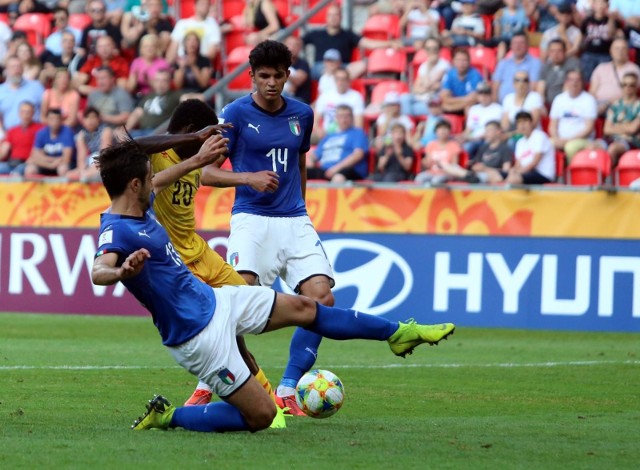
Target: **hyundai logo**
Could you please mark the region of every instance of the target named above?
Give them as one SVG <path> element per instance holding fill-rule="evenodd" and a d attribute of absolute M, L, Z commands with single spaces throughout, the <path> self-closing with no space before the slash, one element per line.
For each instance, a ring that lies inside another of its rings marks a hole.
<path fill-rule="evenodd" d="M 341 307 L 348 308 L 341 298 L 347 298 L 352 301 L 351 308 L 367 313 L 378 315 L 386 314 L 404 302 L 411 291 L 413 284 L 413 273 L 407 262 L 396 252 L 382 245 L 368 241 L 356 239 L 331 239 L 322 242 L 334 271 L 336 285 L 334 289 L 337 299 L 336 304 Z"/>

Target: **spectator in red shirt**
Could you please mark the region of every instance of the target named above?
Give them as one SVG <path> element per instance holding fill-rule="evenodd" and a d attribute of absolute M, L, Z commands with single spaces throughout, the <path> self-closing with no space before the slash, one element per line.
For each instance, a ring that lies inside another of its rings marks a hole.
<path fill-rule="evenodd" d="M 9 174 L 22 176 L 24 172 L 26 161 L 30 156 L 35 138 L 36 132 L 43 127 L 40 123 L 34 122 L 33 118 L 35 113 L 35 108 L 33 104 L 27 101 L 23 101 L 19 107 L 19 112 L 20 124 L 8 130 L 5 138 L 0 144 L 0 174 L 4 175 Z"/>
<path fill-rule="evenodd" d="M 95 70 L 103 66 L 108 66 L 113 70 L 116 80 L 116 84 L 122 88 L 126 87 L 129 74 L 129 62 L 119 54 L 113 39 L 109 36 L 103 36 L 97 39 L 96 50 L 96 54 L 89 57 L 76 76 L 77 87 L 81 94 L 87 95 L 96 88 L 96 83 Z"/>

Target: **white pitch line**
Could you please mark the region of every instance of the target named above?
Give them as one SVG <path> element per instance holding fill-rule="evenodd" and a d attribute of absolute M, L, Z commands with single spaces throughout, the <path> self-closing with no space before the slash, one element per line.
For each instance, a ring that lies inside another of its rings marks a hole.
<path fill-rule="evenodd" d="M 511 368 L 538 367 L 561 367 L 611 365 L 640 365 L 640 360 L 612 361 L 597 361 L 576 361 L 554 362 L 524 363 L 499 363 L 471 364 L 457 363 L 433 364 L 394 364 L 372 365 L 358 365 L 354 364 L 348 365 L 341 364 L 327 365 L 319 365 L 319 367 L 338 370 L 339 369 L 383 369 L 406 368 Z M 13 366 L 0 366 L 0 370 L 69 370 L 73 371 L 92 370 L 146 370 L 169 369 L 182 369 L 177 365 L 161 366 L 121 365 L 111 365 L 99 366 L 95 365 L 75 366 L 68 365 L 54 366 L 38 366 L 17 365 Z M 266 368 L 274 368 L 283 367 L 283 365 L 262 365 Z"/>

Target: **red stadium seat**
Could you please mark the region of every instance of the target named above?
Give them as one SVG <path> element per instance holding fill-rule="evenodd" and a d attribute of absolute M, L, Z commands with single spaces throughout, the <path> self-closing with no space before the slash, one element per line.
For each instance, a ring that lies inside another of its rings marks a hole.
<path fill-rule="evenodd" d="M 468 50 L 470 57 L 470 64 L 481 71 L 485 79 L 488 79 L 495 69 L 497 64 L 497 54 L 495 49 L 481 46 L 477 46 L 475 47 L 470 47 Z"/>
<path fill-rule="evenodd" d="M 27 36 L 27 41 L 34 47 L 44 45 L 45 40 L 51 32 L 51 14 L 33 13 L 27 13 L 19 16 L 16 20 L 13 27 L 14 31 L 19 30 L 25 32 Z"/>
<path fill-rule="evenodd" d="M 389 40 L 397 38 L 400 36 L 399 16 L 392 14 L 377 14 L 370 17 L 366 20 L 361 33 L 362 36 L 372 39 L 381 40 Z"/>
<path fill-rule="evenodd" d="M 245 0 L 226 0 L 218 2 L 221 10 L 219 16 L 221 19 L 221 21 L 227 21 L 231 18 L 237 15 L 242 15 L 246 4 Z"/>
<path fill-rule="evenodd" d="M 4 23 L 8 25 L 9 23 L 9 18 L 8 13 L 0 13 L 0 22 Z"/>
<path fill-rule="evenodd" d="M 602 185 L 611 171 L 611 159 L 609 155 L 606 151 L 601 149 L 587 150 L 585 149 L 575 154 L 567 168 L 567 174 L 568 184 L 576 186 L 589 186 Z"/>
<path fill-rule="evenodd" d="M 181 19 L 188 18 L 192 17 L 195 13 L 195 0 L 180 0 L 179 5 L 179 11 L 176 12 L 177 19 Z M 222 3 L 226 3 L 226 1 Z"/>
<path fill-rule="evenodd" d="M 626 152 L 621 156 L 615 171 L 615 185 L 618 186 L 627 187 L 632 182 L 640 177 L 640 150 L 632 150 Z"/>
<path fill-rule="evenodd" d="M 556 179 L 559 183 L 563 183 L 565 180 L 566 161 L 566 157 L 565 153 L 561 150 L 556 150 L 555 156 L 556 168 Z"/>
<path fill-rule="evenodd" d="M 490 40 L 493 36 L 493 15 L 486 14 L 482 14 L 481 17 L 483 21 L 485 28 L 485 40 Z"/>
<path fill-rule="evenodd" d="M 451 125 L 451 134 L 456 135 L 462 133 L 464 129 L 464 116 L 456 114 L 443 114 L 443 118 L 448 121 Z"/>
<path fill-rule="evenodd" d="M 374 84 L 390 78 L 399 79 L 403 78 L 406 72 L 407 66 L 407 59 L 405 51 L 389 48 L 381 48 L 372 50 L 367 62 L 367 76 L 365 80 L 368 84 Z M 384 78 L 379 76 L 384 74 Z"/>
<path fill-rule="evenodd" d="M 322 27 L 326 26 L 326 16 L 328 7 L 335 4 L 340 5 L 339 1 L 333 2 L 335 3 L 330 3 L 325 7 L 321 9 L 307 21 L 307 25 Z M 304 12 L 310 11 L 320 0 L 303 0 L 302 6 Z"/>
<path fill-rule="evenodd" d="M 374 86 L 371 93 L 370 103 L 366 108 L 364 114 L 364 130 L 368 134 L 371 123 L 377 119 L 380 113 L 382 104 L 387 93 L 394 92 L 401 94 L 409 92 L 409 88 L 406 82 L 395 80 L 387 80 L 379 83 Z"/>
<path fill-rule="evenodd" d="M 69 27 L 77 29 L 81 31 L 89 25 L 92 21 L 91 17 L 87 14 L 83 13 L 74 13 L 69 15 Z"/>
<path fill-rule="evenodd" d="M 241 65 L 248 61 L 250 52 L 253 47 L 245 46 L 241 46 L 235 48 L 229 52 L 226 62 L 226 69 L 227 73 L 231 72 Z M 253 86 L 251 79 L 249 75 L 249 70 L 247 69 L 229 83 L 227 88 L 230 90 L 251 90 Z"/>
<path fill-rule="evenodd" d="M 237 15 L 228 19 L 228 23 L 232 26 L 232 29 L 224 34 L 223 42 L 224 46 L 224 53 L 227 54 L 234 49 L 246 45 L 246 39 L 247 35 L 255 30 L 252 28 L 246 28 L 244 25 L 244 17 L 241 15 Z"/>

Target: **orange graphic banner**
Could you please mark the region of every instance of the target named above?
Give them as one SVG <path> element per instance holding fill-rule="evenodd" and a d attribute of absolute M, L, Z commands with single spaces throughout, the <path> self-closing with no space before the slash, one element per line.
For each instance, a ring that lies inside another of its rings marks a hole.
<path fill-rule="evenodd" d="M 471 190 L 466 187 L 455 187 L 448 189 L 432 189 L 405 186 L 398 188 L 346 188 L 310 187 L 307 191 L 307 204 L 310 215 L 318 232 L 437 234 L 539 236 L 597 238 L 640 238 L 640 225 L 635 218 L 640 208 L 640 194 L 631 192 L 610 193 L 605 191 L 590 191 L 477 189 Z M 109 206 L 108 197 L 101 184 L 60 183 L 54 184 L 27 182 L 0 184 L 0 226 L 13 227 L 35 227 L 94 228 L 99 226 L 99 214 Z M 227 231 L 234 194 L 233 189 L 201 188 L 196 199 L 196 214 L 200 230 Z"/>

